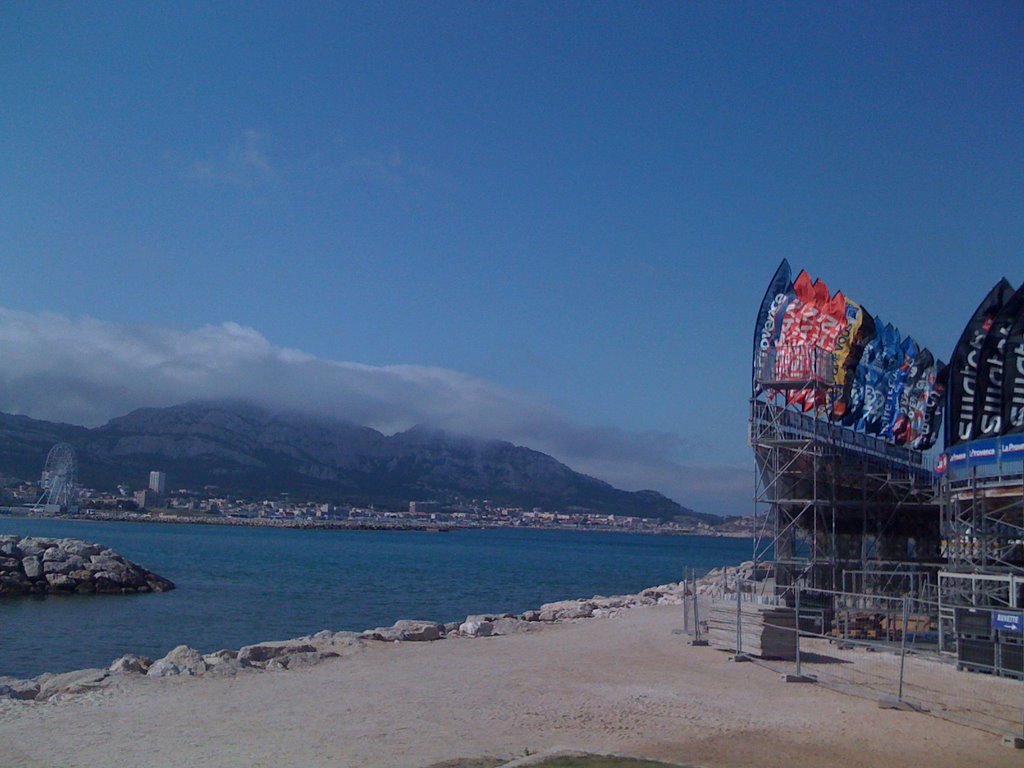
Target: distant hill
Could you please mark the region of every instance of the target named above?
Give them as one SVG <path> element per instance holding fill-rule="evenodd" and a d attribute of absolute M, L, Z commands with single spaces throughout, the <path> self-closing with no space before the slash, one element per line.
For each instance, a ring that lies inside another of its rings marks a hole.
<path fill-rule="evenodd" d="M 654 491 L 627 492 L 573 470 L 546 454 L 503 441 L 474 439 L 420 426 L 388 437 L 370 428 L 336 420 L 292 413 L 275 413 L 244 403 L 194 402 L 172 407 L 140 409 L 93 429 L 0 413 L 0 473 L 33 480 L 39 477 L 47 452 L 54 443 L 64 441 L 76 447 L 81 484 L 107 490 L 124 481 L 137 488 L 145 485 L 150 469 L 166 470 L 171 487 L 200 488 L 209 484 L 239 496 L 265 497 L 288 493 L 295 497 L 398 508 L 413 500 L 436 500 L 445 503 L 487 498 L 491 503 L 565 511 L 575 507 L 597 512 L 668 519 L 683 518 L 715 524 L 721 520 L 714 515 L 699 514 Z"/>

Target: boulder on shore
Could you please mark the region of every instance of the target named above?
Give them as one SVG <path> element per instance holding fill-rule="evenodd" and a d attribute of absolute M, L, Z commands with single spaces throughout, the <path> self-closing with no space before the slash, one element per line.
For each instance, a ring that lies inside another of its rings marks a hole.
<path fill-rule="evenodd" d="M 201 654 L 196 650 L 186 645 L 179 645 L 162 658 L 154 662 L 146 671 L 146 676 L 153 677 L 188 676 L 200 676 L 207 671 L 208 665 Z"/>
<path fill-rule="evenodd" d="M 175 587 L 172 582 L 126 559 L 112 550 L 100 545 L 69 538 L 21 537 L 14 535 L 2 535 L 0 542 L 0 596 L 35 594 L 114 594 L 167 591 Z"/>
<path fill-rule="evenodd" d="M 431 641 L 440 639 L 443 635 L 444 625 L 429 621 L 413 620 L 399 620 L 390 628 L 378 628 L 361 633 L 360 638 L 387 641 Z"/>

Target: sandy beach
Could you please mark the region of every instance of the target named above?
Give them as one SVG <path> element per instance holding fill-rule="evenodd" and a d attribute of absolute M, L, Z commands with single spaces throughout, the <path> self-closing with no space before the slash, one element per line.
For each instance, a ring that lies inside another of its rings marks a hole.
<path fill-rule="evenodd" d="M 265 766 L 423 768 L 450 759 L 489 756 L 505 759 L 558 748 L 635 755 L 695 766 L 919 766 L 1008 765 L 1021 763 L 1022 754 L 1003 745 L 999 737 L 922 714 L 878 709 L 876 702 L 811 685 L 788 685 L 763 666 L 730 663 L 725 652 L 687 645 L 684 637 L 672 632 L 681 625 L 679 606 L 636 607 L 612 617 L 541 625 L 534 631 L 502 637 L 454 638 L 426 643 L 370 641 L 339 657 L 303 669 L 249 672 L 228 678 L 153 678 L 137 675 L 113 676 L 105 687 L 44 702 L 0 701 L 0 762 L 6 766 L 135 766 L 139 768 L 179 766 Z"/>

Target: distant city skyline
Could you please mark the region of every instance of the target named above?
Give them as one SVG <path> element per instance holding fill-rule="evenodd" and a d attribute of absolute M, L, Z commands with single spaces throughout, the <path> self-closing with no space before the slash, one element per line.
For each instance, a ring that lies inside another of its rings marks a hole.
<path fill-rule="evenodd" d="M 747 514 L 752 510 L 753 458 L 746 439 L 753 323 L 766 284 L 782 257 L 862 303 L 946 360 L 972 310 L 999 277 L 1024 282 L 1024 5 L 1007 3 L 822 6 L 758 3 L 327 5 L 106 4 L 94 6 L 15 2 L 0 6 L 0 192 L 0 410 L 94 425 L 135 408 L 213 397 L 241 398 L 345 418 L 390 432 L 421 423 L 527 445 L 625 489 L 653 488 L 702 513 Z"/>

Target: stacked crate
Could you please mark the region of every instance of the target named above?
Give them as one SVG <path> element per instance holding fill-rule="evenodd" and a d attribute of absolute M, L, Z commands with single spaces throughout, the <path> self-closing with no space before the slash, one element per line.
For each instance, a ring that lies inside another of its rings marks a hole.
<path fill-rule="evenodd" d="M 742 653 L 763 658 L 790 660 L 795 659 L 797 638 L 795 612 L 790 608 L 742 602 L 740 609 Z M 708 617 L 708 641 L 711 646 L 721 649 L 735 651 L 737 635 L 737 605 L 735 601 L 715 601 L 711 605 Z"/>
<path fill-rule="evenodd" d="M 995 639 L 992 626 L 991 611 L 987 609 L 957 608 L 955 617 L 957 637 L 957 669 L 988 674 L 997 673 Z"/>
<path fill-rule="evenodd" d="M 843 610 L 838 613 L 836 622 L 831 634 L 836 637 L 841 637 L 845 636 L 851 639 L 877 639 L 885 636 L 881 628 L 882 614 L 857 610 Z"/>

